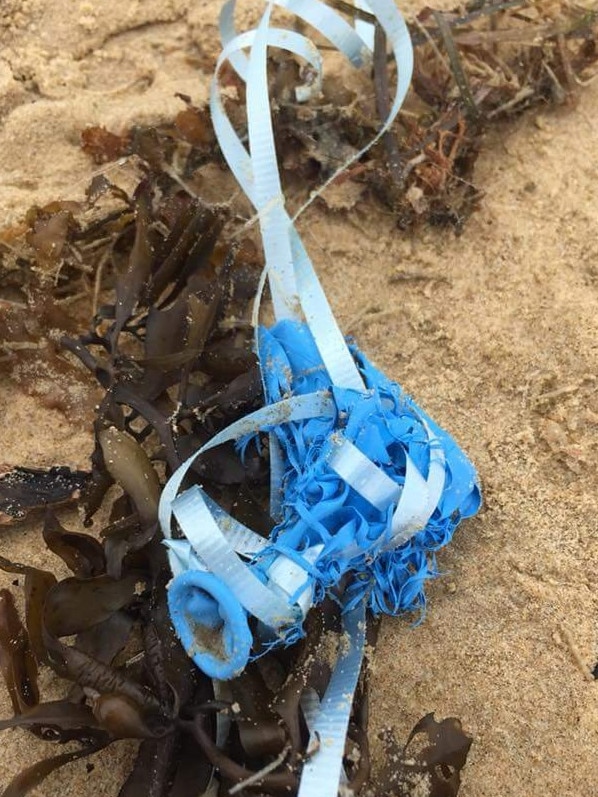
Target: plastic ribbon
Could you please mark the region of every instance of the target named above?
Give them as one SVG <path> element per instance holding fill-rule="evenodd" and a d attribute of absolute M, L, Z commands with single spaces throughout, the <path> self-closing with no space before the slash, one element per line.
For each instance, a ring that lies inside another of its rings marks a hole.
<path fill-rule="evenodd" d="M 320 737 L 321 748 L 305 765 L 299 797 L 334 797 L 341 779 L 344 742 L 364 647 L 365 609 L 392 614 L 424 607 L 423 582 L 436 574 L 433 552 L 448 542 L 460 520 L 477 512 L 481 499 L 474 468 L 452 438 L 428 417 L 399 386 L 377 371 L 358 348 L 344 339 L 285 204 L 279 173 L 268 97 L 267 56 L 269 47 L 283 48 L 303 61 L 305 83 L 295 89 L 298 103 L 318 94 L 324 65 L 317 49 L 305 35 L 270 25 L 275 5 L 294 13 L 319 32 L 356 67 L 372 63 L 373 26 L 360 20 L 355 26 L 319 0 L 272 0 L 254 30 L 237 33 L 234 23 L 235 0 L 227 0 L 220 18 L 222 45 L 209 97 L 213 123 L 224 157 L 256 210 L 264 247 L 265 267 L 255 304 L 256 350 L 260 360 L 265 406 L 228 427 L 203 446 L 172 475 L 162 494 L 159 516 L 173 574 L 168 595 L 170 612 L 178 635 L 198 666 L 214 679 L 229 679 L 241 672 L 251 657 L 274 644 L 290 644 L 301 637 L 305 614 L 328 593 L 336 594 L 344 605 L 344 627 L 349 639 L 319 706 L 305 697 L 310 729 Z M 267 541 L 236 521 L 196 486 L 179 494 L 183 479 L 196 458 L 217 445 L 234 440 L 241 452 L 257 433 L 268 433 L 271 476 L 270 513 L 276 524 Z M 403 102 L 412 73 L 412 49 L 406 25 L 392 0 L 359 0 L 356 6 L 371 13 L 383 29 L 397 65 L 397 82 L 391 109 L 374 140 L 340 169 L 354 163 L 389 129 Z M 220 71 L 228 60 L 247 86 L 247 147 L 226 115 L 219 85 Z M 267 329 L 257 323 L 262 290 L 268 281 L 276 321 Z M 173 517 L 183 537 L 172 538 Z M 257 619 L 252 635 L 249 620 Z"/>
<path fill-rule="evenodd" d="M 318 740 L 318 751 L 304 764 L 298 797 L 336 797 L 340 783 L 343 779 L 342 764 L 345 742 L 353 698 L 361 669 L 365 644 L 365 632 L 366 626 L 365 605 L 363 601 L 358 606 L 343 615 L 343 630 L 346 635 L 347 645 L 342 645 L 335 668 L 323 699 L 317 707 L 309 706 L 307 710 L 308 724 L 311 737 Z"/>

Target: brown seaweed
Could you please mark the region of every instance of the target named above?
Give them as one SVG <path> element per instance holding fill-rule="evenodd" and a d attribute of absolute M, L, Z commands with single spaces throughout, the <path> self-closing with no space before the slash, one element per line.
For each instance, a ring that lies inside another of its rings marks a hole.
<path fill-rule="evenodd" d="M 88 534 L 67 531 L 62 526 L 53 512 L 47 510 L 45 518 L 43 532 L 44 540 L 49 550 L 61 558 L 74 575 L 80 578 L 88 578 L 102 574 L 106 569 L 105 555 L 101 544 L 93 537 Z"/>
<path fill-rule="evenodd" d="M 433 797 L 457 797 L 460 785 L 460 774 L 466 762 L 473 739 L 463 731 L 460 721 L 453 717 L 437 722 L 434 718 L 434 714 L 430 713 L 422 718 L 413 728 L 405 744 L 401 749 L 391 731 L 384 738 L 387 754 L 387 765 L 379 777 L 377 786 L 379 797 L 408 797 L 419 791 Z"/>
<path fill-rule="evenodd" d="M 0 665 L 15 715 L 36 705 L 39 701 L 39 693 L 37 681 L 37 663 L 31 649 L 27 633 L 20 620 L 11 593 L 7 590 L 0 590 Z"/>
<path fill-rule="evenodd" d="M 0 475 L 0 524 L 10 523 L 24 519 L 31 512 L 66 505 L 75 502 L 88 481 L 89 473 L 82 471 L 73 471 L 66 467 L 51 467 L 47 470 L 21 467 L 13 469 Z"/>
<path fill-rule="evenodd" d="M 573 103 L 598 58 L 596 43 L 598 13 L 574 4 L 539 2 L 531 6 L 521 0 L 473 2 L 450 12 L 425 8 L 409 25 L 415 49 L 414 81 L 403 112 L 379 145 L 335 181 L 321 197 L 330 209 L 351 209 L 365 194 L 373 194 L 392 210 L 401 228 L 421 221 L 450 226 L 459 231 L 483 198 L 473 182 L 473 168 L 488 129 L 531 108 Z M 383 33 L 378 28 L 374 63 L 375 103 L 340 89 L 337 81 L 324 84 L 323 97 L 298 106 L 291 89 L 299 69 L 292 57 L 274 53 L 271 88 L 277 98 L 273 119 L 286 187 L 302 201 L 309 191 L 316 189 L 348 158 L 376 134 L 379 119 L 387 116 L 394 74 L 387 63 Z M 193 107 L 187 98 L 181 97 L 187 103 L 172 125 L 165 125 L 159 132 L 137 131 L 128 138 L 147 141 L 144 146 L 131 144 L 129 150 L 166 169 L 177 149 L 177 140 L 184 143 L 184 178 L 192 183 L 208 156 L 218 158 L 206 110 Z M 227 100 L 229 113 L 243 124 L 242 106 Z M 364 15 L 341 1 L 332 4 L 352 17 Z"/>
<path fill-rule="evenodd" d="M 74 761 L 87 757 L 107 746 L 107 742 L 102 742 L 86 746 L 81 749 L 60 754 L 51 758 L 43 760 L 25 769 L 14 778 L 2 793 L 2 797 L 23 797 L 47 778 L 54 771 Z"/>

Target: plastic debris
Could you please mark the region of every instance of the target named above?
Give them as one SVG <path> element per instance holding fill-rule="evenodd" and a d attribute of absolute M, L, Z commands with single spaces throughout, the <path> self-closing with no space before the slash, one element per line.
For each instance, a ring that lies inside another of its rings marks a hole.
<path fill-rule="evenodd" d="M 362 21 L 354 28 L 343 16 L 317 0 L 281 0 L 268 4 L 256 29 L 237 34 L 234 25 L 235 0 L 227 1 L 221 15 L 222 50 L 211 89 L 211 116 L 222 152 L 258 215 L 266 262 L 254 312 L 256 343 L 264 390 L 265 406 L 216 434 L 174 473 L 161 495 L 159 515 L 173 576 L 168 595 L 171 617 L 182 643 L 199 668 L 216 680 L 232 679 L 271 646 L 292 644 L 302 637 L 306 613 L 329 595 L 342 605 L 348 647 L 341 655 L 321 704 L 311 715 L 310 733 L 326 740 L 305 766 L 299 794 L 326 797 L 336 795 L 341 776 L 344 741 L 363 654 L 366 609 L 389 614 L 424 609 L 424 581 L 436 574 L 434 552 L 448 542 L 460 521 L 478 511 L 481 498 L 474 468 L 450 435 L 437 426 L 400 387 L 377 370 L 355 344 L 344 339 L 286 207 L 281 187 L 269 106 L 267 64 L 269 46 L 291 51 L 309 66 L 309 80 L 295 92 L 300 103 L 319 91 L 323 62 L 314 44 L 303 33 L 271 26 L 274 5 L 290 10 L 324 36 L 358 68 L 371 64 L 373 27 Z M 270 513 L 276 524 L 267 540 L 241 524 L 209 498 L 198 484 L 182 492 L 185 477 L 198 456 L 233 440 L 241 454 L 267 436 L 271 478 Z M 374 142 L 387 131 L 402 104 L 412 72 L 412 49 L 408 31 L 392 0 L 371 0 L 358 4 L 372 13 L 385 33 L 397 65 L 397 87 L 390 111 Z M 247 147 L 226 115 L 217 78 L 228 61 L 245 83 L 247 102 Z M 268 281 L 276 320 L 270 328 L 258 325 L 261 296 Z M 364 151 L 357 153 L 343 168 L 358 160 Z"/>

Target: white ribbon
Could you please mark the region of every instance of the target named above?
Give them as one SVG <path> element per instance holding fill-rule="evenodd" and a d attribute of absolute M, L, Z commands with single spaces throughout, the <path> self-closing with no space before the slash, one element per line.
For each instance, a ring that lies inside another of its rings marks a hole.
<path fill-rule="evenodd" d="M 274 5 L 296 14 L 330 41 L 356 67 L 371 63 L 374 35 L 373 26 L 359 20 L 353 28 L 339 13 L 318 0 L 272 0 L 255 30 L 237 33 L 234 23 L 235 0 L 226 0 L 219 22 L 223 45 L 209 95 L 212 120 L 224 157 L 258 214 L 266 262 L 264 279 L 268 278 L 276 319 L 305 319 L 333 385 L 364 392 L 364 382 L 333 315 L 310 260 L 285 207 L 279 175 L 269 104 L 266 66 L 268 46 L 282 48 L 300 57 L 311 69 L 310 81 L 296 92 L 300 101 L 318 92 L 322 79 L 322 58 L 306 35 L 269 26 Z M 301 589 L 305 575 L 299 566 L 281 555 L 269 567 L 266 584 L 240 559 L 262 551 L 266 542 L 220 509 L 197 486 L 177 497 L 184 478 L 196 458 L 215 446 L 284 423 L 318 417 L 335 418 L 336 408 L 329 393 L 316 393 L 291 398 L 261 409 L 219 433 L 192 456 L 172 475 L 161 496 L 159 517 L 169 551 L 169 560 L 174 574 L 190 567 L 207 568 L 221 578 L 247 610 L 272 629 L 280 628 L 306 612 L 311 602 L 311 591 Z M 433 449 L 427 480 L 408 456 L 402 489 L 347 439 L 334 449 L 328 462 L 333 470 L 378 510 L 397 503 L 386 548 L 396 547 L 426 525 L 441 496 L 444 483 L 444 456 L 440 447 Z M 340 656 L 319 709 L 312 709 L 313 730 L 319 734 L 320 748 L 305 764 L 298 797 L 336 797 L 341 776 L 343 752 L 353 697 L 361 666 L 365 641 L 365 602 L 361 603 L 342 618 L 349 643 Z M 374 139 L 328 179 L 326 186 L 367 151 L 390 127 L 403 102 L 411 77 L 413 58 L 408 30 L 393 0 L 356 0 L 356 6 L 373 14 L 384 31 L 398 67 L 397 85 L 389 114 Z M 239 137 L 226 113 L 219 84 L 221 69 L 228 60 L 247 86 L 248 148 Z M 271 511 L 273 518 L 281 518 L 281 453 L 274 435 L 270 435 L 271 485 Z M 186 540 L 171 539 L 171 523 L 174 513 Z M 306 561 L 313 562 L 320 550 L 304 552 Z M 291 607 L 290 595 L 300 595 Z M 262 295 L 259 288 L 255 316 Z"/>
<path fill-rule="evenodd" d="M 318 740 L 318 749 L 305 764 L 303 769 L 298 797 L 336 797 L 341 779 L 343 757 L 346 737 L 354 695 L 361 669 L 365 647 L 365 637 L 366 623 L 364 602 L 360 602 L 357 607 L 343 615 L 343 631 L 347 641 L 346 645 L 340 644 L 338 659 L 324 696 L 310 726 L 312 737 Z"/>

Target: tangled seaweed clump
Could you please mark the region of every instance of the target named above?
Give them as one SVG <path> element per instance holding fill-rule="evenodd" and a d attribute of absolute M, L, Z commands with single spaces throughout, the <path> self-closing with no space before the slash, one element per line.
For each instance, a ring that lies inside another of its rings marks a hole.
<path fill-rule="evenodd" d="M 525 112 L 575 104 L 584 85 L 594 77 L 597 58 L 598 12 L 581 4 L 539 0 L 531 4 L 525 0 L 474 0 L 447 13 L 426 7 L 408 24 L 414 48 L 413 81 L 402 112 L 382 141 L 335 180 L 322 195 L 322 202 L 332 211 L 351 211 L 363 200 L 375 197 L 394 217 L 402 230 L 423 222 L 460 231 L 482 200 L 483 192 L 474 182 L 474 168 L 486 134 Z M 374 137 L 390 106 L 390 88 L 395 78 L 387 57 L 384 35 L 378 27 L 374 55 L 374 94 L 359 92 L 343 73 L 325 76 L 321 95 L 306 103 L 297 103 L 294 90 L 299 80 L 300 66 L 292 56 L 277 51 L 271 62 L 270 95 L 276 98 L 273 120 L 286 196 L 294 196 L 298 205 Z M 214 141 L 205 109 L 188 105 L 161 133 L 168 137 L 174 129 L 189 149 L 182 175 L 190 178 L 200 172 Z M 140 145 L 137 130 L 117 135 L 97 126 L 84 132 L 84 149 L 100 164 L 148 149 L 148 141 Z M 245 86 L 231 69 L 224 81 L 238 96 L 225 102 L 228 114 L 241 128 L 246 121 L 244 114 Z M 342 0 L 331 0 L 330 5 L 371 22 L 373 18 Z M 170 162 L 176 149 L 163 147 L 161 157 Z"/>
<path fill-rule="evenodd" d="M 15 716 L 0 723 L 1 728 L 23 727 L 44 740 L 76 747 L 29 767 L 5 787 L 4 795 L 25 795 L 55 769 L 92 754 L 123 738 L 140 740 L 137 759 L 118 795 L 192 795 L 204 793 L 270 794 L 295 793 L 309 741 L 301 696 L 324 693 L 341 639 L 339 609 L 332 601 L 309 616 L 305 639 L 290 649 L 274 651 L 250 665 L 241 676 L 226 684 L 213 682 L 197 669 L 174 635 L 166 605 L 166 587 L 170 574 L 158 531 L 157 509 L 162 480 L 205 440 L 262 403 L 262 387 L 254 355 L 249 314 L 260 271 L 253 245 L 227 242 L 227 214 L 183 192 L 175 179 L 152 161 L 141 161 L 144 175 L 131 198 L 104 180 L 91 188 L 88 205 L 75 208 L 61 252 L 68 270 L 69 250 L 83 249 L 101 280 L 99 304 L 88 333 L 60 337 L 55 357 L 70 353 L 62 368 L 75 369 L 73 354 L 100 385 L 102 394 L 94 418 L 95 443 L 90 474 L 62 471 L 58 490 L 54 473 L 8 474 L 0 485 L 8 522 L 45 507 L 43 538 L 47 548 L 60 557 L 73 575 L 60 580 L 48 571 L 0 558 L 0 566 L 24 581 L 25 620 L 22 624 L 9 590 L 0 594 L 0 660 Z M 195 466 L 194 479 L 236 517 L 267 535 L 272 525 L 267 512 L 268 468 L 266 447 L 248 449 L 242 462 L 233 447 L 222 446 Z M 431 722 L 423 729 L 430 741 L 419 759 L 393 751 L 393 790 L 417 771 L 434 777 L 441 760 L 450 770 L 439 794 L 457 794 L 460 767 L 443 753 L 446 734 L 466 753 L 471 741 L 457 725 L 448 727 Z M 367 730 L 368 682 L 364 673 L 355 702 L 348 740 L 355 754 L 345 763 L 349 784 L 356 792 L 371 780 Z M 66 530 L 57 517 L 58 506 L 77 500 L 89 525 L 101 506 L 110 518 L 99 539 L 84 530 Z M 44 702 L 38 684 L 38 669 L 50 668 L 68 687 L 65 698 Z M 40 216 L 48 228 L 61 206 L 35 214 L 36 246 L 40 246 Z M 385 794 L 384 775 L 375 793 Z M 112 200 L 102 209 L 99 199 L 108 195 Z"/>

